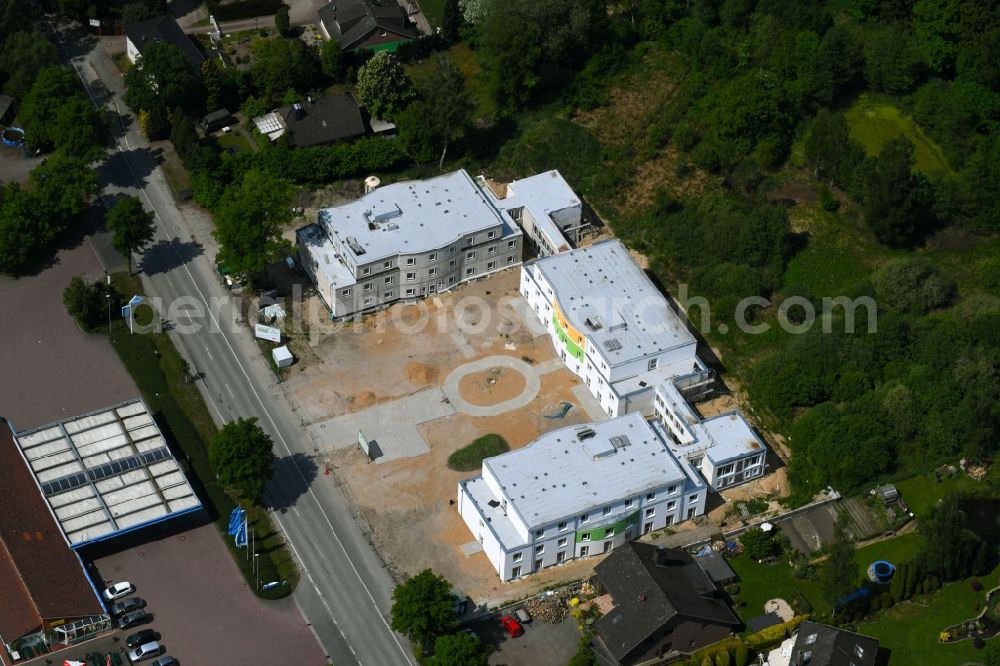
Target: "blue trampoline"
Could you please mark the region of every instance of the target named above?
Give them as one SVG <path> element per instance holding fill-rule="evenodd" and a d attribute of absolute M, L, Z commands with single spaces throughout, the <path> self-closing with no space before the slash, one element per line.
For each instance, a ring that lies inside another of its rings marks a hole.
<path fill-rule="evenodd" d="M 883 560 L 878 560 L 869 565 L 868 570 L 868 576 L 872 583 L 888 583 L 892 578 L 896 568 L 890 563 Z"/>
<path fill-rule="evenodd" d="M 24 131 L 20 128 L 10 127 L 3 130 L 0 134 L 0 139 L 5 146 L 16 148 L 20 148 L 24 143 Z"/>

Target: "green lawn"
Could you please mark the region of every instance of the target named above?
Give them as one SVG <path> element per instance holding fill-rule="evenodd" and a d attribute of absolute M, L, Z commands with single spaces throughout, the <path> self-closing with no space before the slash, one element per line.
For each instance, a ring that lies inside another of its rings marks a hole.
<path fill-rule="evenodd" d="M 914 560 L 922 544 L 923 538 L 915 532 L 904 535 L 869 545 L 857 550 L 856 555 L 860 579 L 867 578 L 867 567 L 876 560 L 886 560 L 897 567 L 904 562 Z"/>
<path fill-rule="evenodd" d="M 850 136 L 861 144 L 869 155 L 875 156 L 879 154 L 887 141 L 899 136 L 905 136 L 914 144 L 915 168 L 927 175 L 934 171 L 952 175 L 953 171 L 941 150 L 921 129 L 910 117 L 905 115 L 895 106 L 885 99 L 864 95 L 846 112 Z"/>
<path fill-rule="evenodd" d="M 737 597 L 747 605 L 736 610 L 744 622 L 751 618 L 765 613 L 764 606 L 767 601 L 774 598 L 784 598 L 790 602 L 796 592 L 802 595 L 812 608 L 814 613 L 829 613 L 830 605 L 824 600 L 818 584 L 815 580 L 799 580 L 794 577 L 792 570 L 785 562 L 777 562 L 773 564 L 759 564 L 745 556 L 741 556 L 727 560 L 740 579 L 739 583 L 740 591 Z"/>
<path fill-rule="evenodd" d="M 895 484 L 900 493 L 910 510 L 917 518 L 927 516 L 938 500 L 946 495 L 957 492 L 967 493 L 978 491 L 982 485 L 964 473 L 960 473 L 953 477 L 943 479 L 939 482 L 935 480 L 934 474 L 911 477 Z"/>
<path fill-rule="evenodd" d="M 241 571 L 252 589 L 256 586 L 251 562 L 246 559 L 245 551 L 234 548 L 232 538 L 225 535 L 230 511 L 235 503 L 216 482 L 208 460 L 207 446 L 216 432 L 216 426 L 195 384 L 185 381 L 189 368 L 166 333 L 132 334 L 124 320 L 118 319 L 113 322 L 111 337 L 114 348 L 138 386 L 145 402 L 169 441 L 179 449 L 178 458 L 209 514 L 214 520 Z M 266 509 L 257 506 L 248 508 L 249 522 L 256 535 L 260 576 L 263 581 L 288 580 L 290 585 L 259 593 L 263 598 L 279 598 L 289 594 L 298 578 L 296 565 L 280 534 L 273 527 Z M 139 279 L 119 272 L 113 276 L 113 284 L 126 298 L 143 293 Z M 136 321 L 142 324 L 145 307 L 137 310 Z"/>
<path fill-rule="evenodd" d="M 468 445 L 452 453 L 447 460 L 448 467 L 454 470 L 466 472 L 480 469 L 483 459 L 501 454 L 509 450 L 509 446 L 502 436 L 495 434 L 488 434 L 478 438 Z"/>
<path fill-rule="evenodd" d="M 937 639 L 940 632 L 947 627 L 974 616 L 979 612 L 974 607 L 998 581 L 999 568 L 980 579 L 985 589 L 979 592 L 972 591 L 967 580 L 946 585 L 943 589 L 926 597 L 926 606 L 921 601 L 899 604 L 884 612 L 880 619 L 860 627 L 861 633 L 878 638 L 882 646 L 889 648 L 892 652 L 891 663 L 912 666 L 937 666 L 976 662 L 980 654 L 975 650 L 971 640 L 949 645 L 938 644 Z"/>
<path fill-rule="evenodd" d="M 442 23 L 443 11 L 445 0 L 418 0 L 418 5 L 430 24 L 432 28 L 440 27 Z"/>
<path fill-rule="evenodd" d="M 252 152 L 252 147 L 241 133 L 234 131 L 230 133 L 224 133 L 217 136 L 216 139 L 220 147 L 224 150 L 234 147 L 241 152 Z"/>
<path fill-rule="evenodd" d="M 474 53 L 466 43 L 462 42 L 452 46 L 442 53 L 461 70 L 466 80 L 466 90 L 474 106 L 473 118 L 490 118 L 496 113 L 496 104 L 489 89 L 487 82 Z M 431 57 L 422 61 L 405 66 L 406 72 L 413 81 L 417 82 L 430 76 L 433 72 L 436 65 L 436 57 Z"/>

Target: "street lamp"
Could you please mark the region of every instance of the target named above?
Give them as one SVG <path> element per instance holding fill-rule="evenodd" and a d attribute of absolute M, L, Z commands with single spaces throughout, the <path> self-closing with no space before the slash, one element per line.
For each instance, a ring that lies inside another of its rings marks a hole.
<path fill-rule="evenodd" d="M 110 340 L 111 334 L 111 292 L 110 288 L 111 282 L 111 276 L 106 273 L 106 281 L 108 288 L 105 294 L 106 299 L 108 308 L 108 335 Z"/>
<path fill-rule="evenodd" d="M 260 590 L 259 573 L 259 565 L 258 561 L 259 553 L 254 553 L 254 568 L 256 580 L 256 590 Z"/>

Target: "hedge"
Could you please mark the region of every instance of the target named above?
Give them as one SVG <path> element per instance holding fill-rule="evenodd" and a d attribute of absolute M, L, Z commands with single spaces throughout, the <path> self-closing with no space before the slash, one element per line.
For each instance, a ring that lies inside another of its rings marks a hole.
<path fill-rule="evenodd" d="M 743 641 L 738 637 L 731 637 L 705 647 L 693 653 L 691 659 L 693 663 L 699 664 L 707 657 L 711 659 L 714 664 L 718 654 L 724 651 L 731 653 L 735 651 L 738 645 L 742 644 Z"/>
<path fill-rule="evenodd" d="M 294 149 L 276 146 L 257 152 L 240 152 L 229 161 L 229 166 L 235 173 L 243 173 L 252 169 L 258 169 L 278 177 L 287 179 L 297 184 L 318 186 L 337 180 L 391 170 L 401 164 L 406 159 L 397 142 L 378 137 L 367 137 L 350 143 Z"/>
<path fill-rule="evenodd" d="M 756 633 L 746 636 L 746 642 L 749 648 L 757 652 L 763 651 L 780 643 L 794 632 L 800 624 L 809 618 L 809 614 L 803 614 L 792 618 L 791 620 L 785 623 L 768 627 Z"/>

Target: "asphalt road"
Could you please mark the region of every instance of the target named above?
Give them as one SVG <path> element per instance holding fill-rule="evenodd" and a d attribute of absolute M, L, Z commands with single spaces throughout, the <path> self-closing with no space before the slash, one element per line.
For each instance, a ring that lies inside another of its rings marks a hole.
<path fill-rule="evenodd" d="M 147 143 L 121 99 L 122 82 L 102 45 L 75 50 L 73 36 L 66 32 L 60 41 L 97 104 L 123 113 L 115 149 L 100 169 L 106 199 L 121 193 L 139 196 L 158 218 L 157 237 L 142 259 L 143 282 L 148 294 L 162 299 L 161 315 L 171 323 L 170 337 L 194 370 L 203 374 L 199 385 L 212 413 L 220 423 L 240 417 L 255 417 L 274 440 L 278 462 L 267 495 L 275 520 L 286 536 L 303 570 L 303 579 L 293 597 L 334 665 L 357 664 L 384 666 L 412 663 L 409 644 L 387 626 L 393 582 L 353 518 L 350 508 L 328 477 L 318 475 L 310 440 L 282 394 L 248 330 L 233 324 L 233 311 L 213 270 L 215 247 L 203 220 L 177 207 Z M 195 310 L 210 311 L 207 316 L 195 317 Z M 187 311 L 178 311 L 177 303 L 187 304 Z"/>

